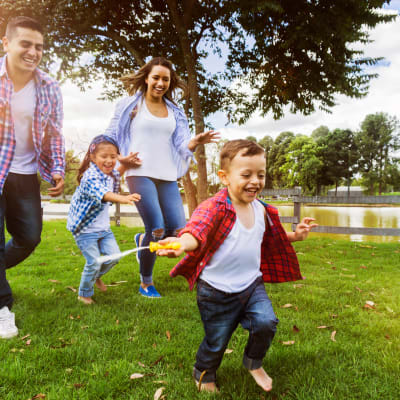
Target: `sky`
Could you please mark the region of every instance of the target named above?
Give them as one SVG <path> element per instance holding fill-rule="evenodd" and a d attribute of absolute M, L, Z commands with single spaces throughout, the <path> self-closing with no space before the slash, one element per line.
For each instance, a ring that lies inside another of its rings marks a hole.
<path fill-rule="evenodd" d="M 397 117 L 400 121 L 400 39 L 400 17 L 391 23 L 379 25 L 369 33 L 373 42 L 363 47 L 366 57 L 384 57 L 386 60 L 368 71 L 380 75 L 371 81 L 368 95 L 361 99 L 354 99 L 343 96 L 336 96 L 336 104 L 329 113 L 318 110 L 309 116 L 290 113 L 288 109 L 282 119 L 275 121 L 271 115 L 264 117 L 254 114 L 246 124 L 240 126 L 232 124 L 225 126 L 227 118 L 220 112 L 208 119 L 216 130 L 220 131 L 223 138 L 236 139 L 254 135 L 258 140 L 268 135 L 275 139 L 280 132 L 291 131 L 296 134 L 300 133 L 309 135 L 315 129 L 322 125 L 326 126 L 331 130 L 338 128 L 357 130 L 366 115 L 378 112 L 384 112 Z M 73 149 L 77 152 L 86 151 L 91 138 L 104 132 L 110 121 L 113 114 L 116 101 L 108 102 L 98 100 L 102 89 L 102 82 L 97 82 L 92 89 L 83 92 L 72 83 L 67 81 L 62 87 L 64 102 L 64 131 L 67 149 Z M 385 8 L 385 12 L 400 12 L 400 0 L 393 0 Z"/>

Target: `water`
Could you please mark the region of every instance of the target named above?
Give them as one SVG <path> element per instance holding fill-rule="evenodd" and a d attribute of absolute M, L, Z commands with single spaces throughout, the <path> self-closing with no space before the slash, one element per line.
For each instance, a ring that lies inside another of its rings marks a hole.
<path fill-rule="evenodd" d="M 339 207 L 301 206 L 301 218 L 306 217 L 311 217 L 316 219 L 316 223 L 327 226 L 360 227 L 391 228 L 399 228 L 400 224 L 400 207 L 351 207 L 347 206 Z M 390 236 L 351 235 L 330 234 L 314 233 L 313 236 L 317 236 L 347 239 L 354 241 L 393 242 L 400 242 L 400 236 Z M 277 205 L 280 215 L 285 216 L 293 216 L 293 206 L 285 205 Z M 290 230 L 290 224 L 284 224 L 286 230 Z"/>
<path fill-rule="evenodd" d="M 400 224 L 400 207 L 348 207 L 350 206 L 336 207 L 302 206 L 301 211 L 301 218 L 306 216 L 315 218 L 317 223 L 321 225 L 332 226 L 365 227 L 399 228 Z M 311 236 L 317 236 L 346 239 L 354 241 L 395 242 L 400 242 L 400 237 L 390 236 L 348 235 L 312 233 Z M 62 218 L 66 219 L 66 213 L 68 212 L 69 204 L 59 204 L 43 202 L 44 214 L 44 219 L 49 220 L 58 218 Z M 128 226 L 143 226 L 142 222 L 140 218 L 121 218 L 121 223 Z M 285 216 L 293 216 L 293 206 L 289 205 L 277 205 L 280 215 Z M 136 207 L 127 205 L 121 205 L 121 211 L 126 212 L 137 212 Z M 58 215 L 45 215 L 48 211 L 61 213 Z M 114 215 L 115 205 L 110 208 L 110 214 Z M 290 224 L 284 224 L 286 231 L 291 229 Z"/>

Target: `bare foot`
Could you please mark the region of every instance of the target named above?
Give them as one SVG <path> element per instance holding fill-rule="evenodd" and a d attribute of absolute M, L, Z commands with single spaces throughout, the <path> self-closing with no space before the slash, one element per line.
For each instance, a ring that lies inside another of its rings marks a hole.
<path fill-rule="evenodd" d="M 107 287 L 104 283 L 99 277 L 95 282 L 96 287 L 101 291 L 103 292 L 107 291 Z"/>
<path fill-rule="evenodd" d="M 78 296 L 78 300 L 82 302 L 87 305 L 95 304 L 94 300 L 90 297 L 88 297 Z"/>
<path fill-rule="evenodd" d="M 272 390 L 272 379 L 265 371 L 261 366 L 260 368 L 253 370 L 249 370 L 250 374 L 252 375 L 256 382 L 263 390 L 267 391 L 267 392 Z"/>
<path fill-rule="evenodd" d="M 200 385 L 199 382 L 196 380 L 195 380 L 198 390 L 201 391 L 213 393 L 219 393 L 219 390 L 216 385 L 215 382 L 211 382 L 203 383 L 200 381 Z"/>

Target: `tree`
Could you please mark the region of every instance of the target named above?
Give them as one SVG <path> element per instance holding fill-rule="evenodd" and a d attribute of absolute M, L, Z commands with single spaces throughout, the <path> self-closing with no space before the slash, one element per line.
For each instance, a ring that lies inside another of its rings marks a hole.
<path fill-rule="evenodd" d="M 273 187 L 277 187 L 279 188 L 285 186 L 287 182 L 284 172 L 281 168 L 286 162 L 286 156 L 289 149 L 289 144 L 293 141 L 295 137 L 294 133 L 290 132 L 283 132 L 278 135 L 270 149 L 269 156 L 269 167 L 267 172 L 272 179 Z"/>
<path fill-rule="evenodd" d="M 270 172 L 272 167 L 271 150 L 274 143 L 274 142 L 271 136 L 267 135 L 260 140 L 259 139 L 259 144 L 265 149 L 266 159 L 266 167 L 265 186 L 266 188 L 271 189 L 273 188 L 273 178 Z"/>
<path fill-rule="evenodd" d="M 297 135 L 294 140 L 290 143 L 288 151 L 286 155 L 286 162 L 282 165 L 281 169 L 286 175 L 288 185 L 292 187 L 298 185 L 302 186 L 305 191 L 314 194 L 317 192 L 317 184 L 318 176 L 320 175 L 323 164 L 317 155 L 317 146 L 314 140 L 310 137 L 303 135 Z"/>
<path fill-rule="evenodd" d="M 377 186 L 380 195 L 388 183 L 391 184 L 398 168 L 398 159 L 394 153 L 400 149 L 399 124 L 397 118 L 384 113 L 368 114 L 361 124 L 361 128 L 356 137 L 359 154 L 359 172 L 361 173 L 363 182 L 368 188 L 370 194 L 374 194 L 374 188 Z"/>
<path fill-rule="evenodd" d="M 334 183 L 336 188 L 336 193 L 341 180 L 345 179 L 349 187 L 354 175 L 357 171 L 357 162 L 358 156 L 353 132 L 348 129 L 344 130 L 336 129 L 332 132 L 324 130 L 320 127 L 313 131 L 311 137 L 316 139 L 317 148 L 317 155 L 323 163 L 317 182 L 318 189 L 323 185 L 329 185 Z"/>
<path fill-rule="evenodd" d="M 394 16 L 379 14 L 376 10 L 389 0 L 371 0 L 367 2 L 356 0 L 221 0 L 118 0 L 2 0 L 0 7 L 0 27 L 4 29 L 7 20 L 14 15 L 30 15 L 43 22 L 47 32 L 47 66 L 56 65 L 58 78 L 68 77 L 83 85 L 101 79 L 105 82 L 105 95 L 113 99 L 123 89 L 117 82 L 119 77 L 143 64 L 148 56 L 164 55 L 174 63 L 178 71 L 188 82 L 189 94 L 185 107 L 192 120 L 196 134 L 205 130 L 204 118 L 218 110 L 225 111 L 231 121 L 244 122 L 256 111 L 260 110 L 262 115 L 272 112 L 277 119 L 283 115 L 284 106 L 290 105 L 292 112 L 299 111 L 308 114 L 314 111 L 316 101 L 325 111 L 334 104 L 333 96 L 338 93 L 357 98 L 366 94 L 369 82 L 375 75 L 365 72 L 364 66 L 374 64 L 380 59 L 364 57 L 362 51 L 352 49 L 354 43 L 367 43 L 369 39 L 364 26 L 372 28 L 379 23 L 394 20 Z M 196 153 L 198 177 L 196 199 L 190 174 L 186 175 L 184 181 L 189 207 L 207 197 L 207 175 L 204 149 L 202 145 Z M 209 73 L 206 62 L 210 54 L 220 57 L 224 55 L 225 65 L 218 73 Z M 235 86 L 229 85 L 233 81 L 240 82 Z"/>

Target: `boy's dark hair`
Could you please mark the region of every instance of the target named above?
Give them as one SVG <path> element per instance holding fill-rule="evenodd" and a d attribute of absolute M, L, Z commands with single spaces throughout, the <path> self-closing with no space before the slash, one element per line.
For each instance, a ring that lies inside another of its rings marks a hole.
<path fill-rule="evenodd" d="M 234 157 L 243 149 L 247 150 L 241 156 L 251 156 L 265 153 L 265 150 L 261 146 L 254 142 L 246 139 L 238 139 L 236 140 L 228 141 L 222 148 L 220 154 L 220 169 L 226 170 Z"/>
<path fill-rule="evenodd" d="M 19 17 L 12 18 L 8 23 L 6 28 L 6 32 L 5 34 L 9 41 L 10 40 L 11 40 L 14 34 L 15 34 L 18 27 L 31 29 L 32 30 L 40 32 L 43 36 L 44 30 L 43 32 L 43 27 L 41 25 L 38 21 L 32 18 L 23 16 L 17 16 Z"/>

